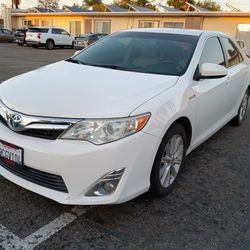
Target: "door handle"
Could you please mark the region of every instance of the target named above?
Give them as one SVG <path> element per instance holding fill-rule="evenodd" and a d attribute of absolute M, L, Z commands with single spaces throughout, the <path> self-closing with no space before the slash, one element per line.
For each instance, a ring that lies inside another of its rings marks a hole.
<path fill-rule="evenodd" d="M 226 84 L 229 85 L 231 84 L 231 78 L 229 76 L 226 81 Z"/>

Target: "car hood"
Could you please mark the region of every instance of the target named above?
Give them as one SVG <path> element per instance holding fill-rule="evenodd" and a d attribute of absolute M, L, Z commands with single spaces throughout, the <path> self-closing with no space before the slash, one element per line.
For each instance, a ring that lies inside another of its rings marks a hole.
<path fill-rule="evenodd" d="M 0 85 L 0 98 L 9 108 L 15 111 L 30 115 L 54 117 L 81 118 L 97 118 L 120 117 L 128 116 L 132 111 L 145 102 L 171 87 L 177 82 L 178 76 L 171 76 L 148 74 L 124 71 L 110 69 L 90 66 L 71 63 L 72 62 L 61 61 L 15 77 L 8 80 Z"/>

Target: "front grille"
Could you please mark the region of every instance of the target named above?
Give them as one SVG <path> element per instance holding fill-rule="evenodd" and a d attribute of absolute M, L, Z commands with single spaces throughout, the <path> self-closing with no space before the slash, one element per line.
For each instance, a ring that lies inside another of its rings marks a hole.
<path fill-rule="evenodd" d="M 57 139 L 59 136 L 64 130 L 47 129 L 28 129 L 17 133 L 22 134 L 28 136 L 30 136 L 40 138 L 46 139 L 53 140 Z"/>
<path fill-rule="evenodd" d="M 57 139 L 61 133 L 65 131 L 62 129 L 25 129 L 25 130 L 18 132 L 16 132 L 16 133 L 28 136 L 45 139 L 53 140 Z M 0 123 L 1 123 L 5 126 L 9 128 L 9 127 L 6 121 L 0 116 Z M 13 132 L 15 132 L 14 130 Z"/>
<path fill-rule="evenodd" d="M 9 128 L 14 132 L 24 135 L 34 137 L 46 139 L 53 140 L 57 139 L 64 131 L 72 125 L 80 121 L 80 119 L 72 118 L 62 118 L 44 117 L 28 115 L 9 109 L 0 99 L 0 123 Z M 18 116 L 19 120 L 15 122 L 15 120 Z"/>
<path fill-rule="evenodd" d="M 58 191 L 66 193 L 68 193 L 67 187 L 66 186 L 61 176 L 53 174 L 52 174 L 38 170 L 25 166 L 14 166 L 7 164 L 0 160 L 0 165 L 7 170 L 16 175 L 26 180 L 44 187 Z"/>

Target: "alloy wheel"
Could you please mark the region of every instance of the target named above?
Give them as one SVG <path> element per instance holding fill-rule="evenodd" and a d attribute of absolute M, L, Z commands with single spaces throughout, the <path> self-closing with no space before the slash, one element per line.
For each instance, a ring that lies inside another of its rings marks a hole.
<path fill-rule="evenodd" d="M 170 186 L 176 178 L 181 166 L 183 157 L 184 149 L 184 143 L 182 138 L 181 135 L 176 134 L 171 137 L 166 146 L 161 159 L 161 164 L 159 174 L 160 182 L 162 186 L 162 187 L 166 188 Z"/>

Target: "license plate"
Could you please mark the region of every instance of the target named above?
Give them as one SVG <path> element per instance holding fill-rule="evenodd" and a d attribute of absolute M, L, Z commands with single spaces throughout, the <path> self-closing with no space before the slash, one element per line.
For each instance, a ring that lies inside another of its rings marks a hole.
<path fill-rule="evenodd" d="M 7 164 L 14 165 L 23 165 L 23 149 L 15 145 L 0 140 L 0 160 Z"/>

